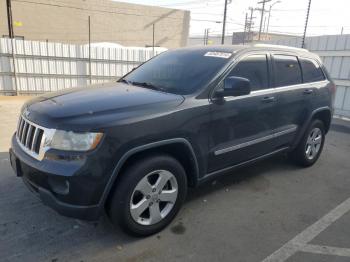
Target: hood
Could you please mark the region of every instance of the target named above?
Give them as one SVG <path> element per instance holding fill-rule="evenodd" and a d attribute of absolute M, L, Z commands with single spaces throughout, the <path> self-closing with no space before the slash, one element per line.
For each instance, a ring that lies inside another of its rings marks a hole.
<path fill-rule="evenodd" d="M 29 101 L 24 105 L 22 110 L 30 113 L 26 116 L 30 121 L 49 128 L 64 129 L 76 127 L 89 126 L 100 127 L 104 124 L 115 124 L 115 121 L 119 121 L 127 119 L 131 120 L 136 117 L 149 116 L 153 114 L 165 113 L 176 107 L 183 102 L 184 98 L 180 95 L 171 94 L 140 87 L 114 82 L 115 83 L 102 84 L 81 88 L 75 88 L 69 89 L 59 92 L 47 94 Z"/>

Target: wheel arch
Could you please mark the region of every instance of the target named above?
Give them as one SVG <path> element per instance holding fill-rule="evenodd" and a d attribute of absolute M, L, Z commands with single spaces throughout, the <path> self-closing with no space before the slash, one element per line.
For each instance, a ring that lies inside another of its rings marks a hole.
<path fill-rule="evenodd" d="M 187 179 L 190 186 L 196 186 L 198 182 L 199 170 L 197 159 L 193 148 L 191 144 L 187 139 L 183 138 L 175 138 L 173 139 L 163 140 L 140 146 L 134 148 L 125 153 L 120 159 L 116 165 L 101 198 L 100 205 L 102 209 L 108 201 L 110 195 L 113 191 L 113 189 L 118 182 L 118 179 L 125 168 L 131 164 L 144 156 L 145 154 L 150 155 L 150 154 L 163 153 L 171 156 L 178 160 L 183 166 L 186 172 Z"/>
<path fill-rule="evenodd" d="M 305 132 L 307 128 L 310 124 L 312 120 L 316 119 L 320 119 L 325 125 L 325 129 L 326 133 L 329 131 L 331 123 L 332 115 L 332 111 L 330 107 L 326 106 L 327 107 L 322 107 L 314 110 L 309 116 L 307 120 L 301 127 L 298 133 L 298 135 L 296 139 L 294 144 L 293 144 L 292 148 L 295 148 L 299 143 Z"/>
<path fill-rule="evenodd" d="M 328 109 L 324 108 L 326 109 L 319 110 L 313 113 L 311 120 L 316 119 L 322 120 L 321 121 L 324 123 L 325 129 L 326 134 L 329 131 L 331 123 L 332 115 L 331 111 L 328 107 Z"/>

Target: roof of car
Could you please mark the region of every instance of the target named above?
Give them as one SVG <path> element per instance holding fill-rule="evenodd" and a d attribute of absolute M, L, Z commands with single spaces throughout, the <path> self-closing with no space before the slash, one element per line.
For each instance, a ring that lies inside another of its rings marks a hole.
<path fill-rule="evenodd" d="M 219 52 L 236 54 L 246 51 L 281 51 L 293 53 L 295 55 L 307 57 L 315 59 L 322 63 L 320 58 L 317 54 L 310 52 L 306 49 L 287 46 L 282 45 L 260 44 L 249 44 L 247 45 L 215 45 L 197 46 L 193 46 L 176 49 L 174 50 L 180 50 L 200 53 L 207 52 Z M 221 55 L 219 54 L 212 54 L 215 55 Z"/>
<path fill-rule="evenodd" d="M 205 50 L 209 52 L 228 52 L 233 53 L 242 50 L 277 50 L 286 51 L 305 52 L 309 52 L 306 49 L 293 47 L 280 45 L 262 44 L 250 44 L 248 45 L 215 45 L 197 46 L 185 47 L 185 49 L 190 50 L 196 51 L 201 51 Z"/>

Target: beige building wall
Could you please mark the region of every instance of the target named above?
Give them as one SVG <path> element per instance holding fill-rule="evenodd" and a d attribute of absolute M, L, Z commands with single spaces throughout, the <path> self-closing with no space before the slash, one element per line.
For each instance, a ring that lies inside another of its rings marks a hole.
<path fill-rule="evenodd" d="M 153 23 L 155 26 L 155 45 L 170 48 L 174 48 L 186 45 L 189 31 L 190 12 L 188 11 L 149 6 L 124 3 L 107 0 L 29 0 L 23 1 L 20 0 L 16 1 L 12 1 L 12 5 L 14 25 L 14 32 L 16 36 L 24 36 L 25 39 L 32 40 L 45 40 L 80 44 L 88 42 L 88 16 L 91 16 L 91 36 L 92 42 L 113 42 L 128 46 L 141 46 L 152 45 Z M 6 1 L 2 0 L 0 4 L 0 14 L 2 18 L 0 25 L 0 32 L 1 36 L 8 34 L 6 7 Z"/>

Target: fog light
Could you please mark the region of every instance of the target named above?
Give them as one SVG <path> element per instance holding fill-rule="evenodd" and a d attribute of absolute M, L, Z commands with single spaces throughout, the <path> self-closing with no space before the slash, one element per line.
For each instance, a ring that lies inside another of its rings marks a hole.
<path fill-rule="evenodd" d="M 57 177 L 51 176 L 48 178 L 48 182 L 52 190 L 53 191 L 58 194 L 65 195 L 67 195 L 69 192 L 69 181 L 61 177 Z"/>

